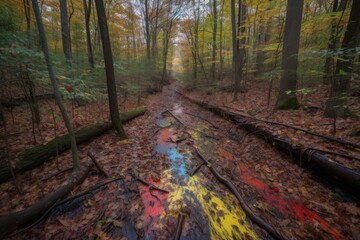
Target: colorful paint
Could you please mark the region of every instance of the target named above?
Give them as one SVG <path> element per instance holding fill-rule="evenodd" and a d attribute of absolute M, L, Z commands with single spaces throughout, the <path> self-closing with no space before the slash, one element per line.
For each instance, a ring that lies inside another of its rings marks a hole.
<path fill-rule="evenodd" d="M 331 226 L 315 212 L 307 208 L 298 201 L 281 195 L 279 187 L 271 187 L 266 184 L 258 178 L 242 163 L 240 161 L 239 165 L 242 173 L 240 177 L 243 182 L 248 184 L 254 187 L 261 192 L 263 196 L 266 200 L 268 204 L 272 207 L 272 210 L 282 215 L 283 218 L 287 218 L 291 217 L 296 219 L 302 222 L 307 222 L 313 224 L 318 224 L 325 231 L 332 235 L 334 239 L 342 239 L 343 237 L 341 233 L 336 229 Z M 234 160 L 232 154 L 222 148 L 218 148 L 218 156 L 222 159 L 230 161 Z"/>
<path fill-rule="evenodd" d="M 170 194 L 161 194 L 157 191 L 150 192 L 147 187 L 143 187 L 141 196 L 143 200 L 145 207 L 144 213 L 147 226 L 146 235 L 146 239 L 168 239 L 171 233 L 175 230 L 169 223 L 173 222 L 172 226 L 177 225 L 174 221 L 178 216 L 181 211 L 185 208 L 191 211 L 190 216 L 194 218 L 204 216 L 206 226 L 201 226 L 203 239 L 258 239 L 257 235 L 249 224 L 243 211 L 239 206 L 235 197 L 226 191 L 220 195 L 219 193 L 210 190 L 212 184 L 206 182 L 206 178 L 200 173 L 192 177 L 188 175 L 186 165 L 191 166 L 191 158 L 193 158 L 190 152 L 184 153 L 179 153 L 176 144 L 170 140 L 176 135 L 174 128 L 164 128 L 159 131 L 155 150 L 160 154 L 166 155 L 171 162 L 170 168 L 163 173 L 161 179 L 161 183 L 153 183 L 164 189 L 168 189 Z M 200 212 L 200 214 L 195 213 Z"/>

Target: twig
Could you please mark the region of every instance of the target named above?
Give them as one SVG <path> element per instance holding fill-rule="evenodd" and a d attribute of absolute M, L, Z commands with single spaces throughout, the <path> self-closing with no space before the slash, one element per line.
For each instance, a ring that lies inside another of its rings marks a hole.
<path fill-rule="evenodd" d="M 101 174 L 107 178 L 109 177 L 109 176 L 99 164 L 91 152 L 89 150 L 88 155 Z"/>
<path fill-rule="evenodd" d="M 203 162 L 195 168 L 190 172 L 190 175 L 191 177 L 196 174 L 205 163 Z"/>
<path fill-rule="evenodd" d="M 158 128 L 158 130 L 157 128 L 151 136 L 152 139 L 157 133 L 158 133 L 161 128 Z"/>
<path fill-rule="evenodd" d="M 215 177 L 223 184 L 236 196 L 239 201 L 240 205 L 250 219 L 258 225 L 267 231 L 270 235 L 276 239 L 284 239 L 284 237 L 279 233 L 270 225 L 262 219 L 253 213 L 251 209 L 249 208 L 240 194 L 233 183 L 222 176 L 214 169 L 206 158 L 201 154 L 199 150 L 195 147 L 196 152 L 201 159 L 205 162 Z"/>
<path fill-rule="evenodd" d="M 168 110 L 167 110 L 162 113 L 168 112 L 174 119 L 180 123 L 180 124 L 185 126 L 183 122 L 170 111 Z"/>
<path fill-rule="evenodd" d="M 186 112 L 183 112 L 186 114 L 191 116 L 196 117 L 204 121 L 205 121 L 215 128 L 217 129 L 220 128 L 213 123 L 207 119 L 200 116 L 198 116 L 194 114 Z"/>
<path fill-rule="evenodd" d="M 70 171 L 74 168 L 73 167 L 69 167 L 67 168 L 66 168 L 62 170 L 56 172 L 42 179 L 42 181 L 46 181 L 53 177 L 54 177 L 61 174 L 62 173 L 69 171 Z"/>
<path fill-rule="evenodd" d="M 83 191 L 78 194 L 71 196 L 54 205 L 54 207 L 60 206 L 61 205 L 65 203 L 73 200 L 87 194 L 91 193 L 96 190 L 106 185 L 119 180 L 123 179 L 122 175 L 121 177 L 120 175 L 119 177 L 102 182 L 95 185 L 86 190 Z"/>
<path fill-rule="evenodd" d="M 141 179 L 141 178 L 134 175 L 134 178 L 138 181 L 148 186 L 149 186 L 150 189 L 154 189 L 165 193 L 169 193 L 169 191 L 162 189 L 154 185 L 143 179 Z"/>
<path fill-rule="evenodd" d="M 186 215 L 184 213 L 180 213 L 178 219 L 179 219 L 178 222 L 176 230 L 174 237 L 174 240 L 179 240 L 181 236 L 183 225 L 185 218 Z"/>

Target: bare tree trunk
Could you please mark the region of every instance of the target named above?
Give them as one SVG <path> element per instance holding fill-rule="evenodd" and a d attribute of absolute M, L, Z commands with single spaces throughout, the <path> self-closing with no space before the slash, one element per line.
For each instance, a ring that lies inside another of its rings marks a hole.
<path fill-rule="evenodd" d="M 246 48 L 245 50 L 246 39 L 244 35 L 246 31 L 245 25 L 246 21 L 246 6 L 240 2 L 242 1 L 240 0 L 239 1 L 239 21 L 238 25 L 239 29 L 238 36 L 239 37 L 238 41 L 239 45 L 238 46 L 239 68 L 240 88 L 241 91 L 245 91 L 246 87 L 245 86 L 245 81 L 244 74 L 243 72 L 245 63 L 246 55 Z"/>
<path fill-rule="evenodd" d="M 330 54 L 334 53 L 338 44 L 340 35 L 339 26 L 339 24 L 337 24 L 335 20 L 332 20 L 329 40 L 328 47 L 328 55 L 326 58 L 324 68 L 324 72 L 323 83 L 325 84 L 329 84 L 330 80 L 333 76 L 335 66 L 334 65 L 334 59 Z M 341 11 L 343 11 L 343 13 L 338 23 L 339 23 L 344 13 L 346 6 L 347 0 L 342 0 L 339 6 L 338 5 L 338 0 L 334 0 L 333 5 L 332 12 L 335 13 Z"/>
<path fill-rule="evenodd" d="M 30 8 L 30 4 L 29 0 L 23 0 L 24 11 L 26 20 L 27 32 L 27 39 L 28 37 L 27 42 L 29 48 L 31 44 L 31 37 L 30 33 L 31 29 L 31 17 Z"/>
<path fill-rule="evenodd" d="M 87 0 L 83 0 L 84 9 L 85 13 L 85 20 L 86 36 L 87 44 L 88 60 L 89 62 L 91 67 L 94 68 L 94 60 L 92 47 L 90 29 L 90 20 L 92 5 L 92 0 L 88 0 L 88 4 L 87 5 Z"/>
<path fill-rule="evenodd" d="M 119 114 L 117 99 L 117 93 L 116 89 L 114 68 L 113 64 L 113 59 L 111 47 L 109 36 L 105 10 L 103 0 L 95 0 L 98 18 L 98 24 L 100 29 L 103 51 L 107 80 L 107 87 L 109 100 L 109 104 L 110 114 L 112 122 L 114 129 L 118 132 L 120 139 L 126 139 L 127 136 L 121 122 Z"/>
<path fill-rule="evenodd" d="M 236 101 L 238 100 L 238 93 L 240 90 L 240 83 L 239 64 L 239 55 L 238 57 L 239 50 L 238 52 L 237 29 L 238 29 L 236 21 L 235 2 L 235 0 L 231 0 L 231 18 L 232 32 L 232 36 L 233 56 L 233 69 L 234 85 L 235 87 L 233 100 Z"/>
<path fill-rule="evenodd" d="M 220 25 L 220 29 L 219 50 L 219 56 L 220 60 L 219 71 L 218 80 L 222 81 L 223 71 L 223 67 L 224 61 L 223 54 L 222 49 L 223 51 L 223 29 L 224 11 L 224 6 L 225 0 L 222 0 L 221 7 Z"/>
<path fill-rule="evenodd" d="M 277 97 L 276 109 L 295 109 L 299 107 L 296 95 L 297 74 L 298 56 L 300 37 L 300 33 L 302 17 L 303 4 L 303 0 L 288 0 L 284 33 L 283 41 L 282 64 L 282 75 L 280 83 L 280 88 L 278 98 Z"/>
<path fill-rule="evenodd" d="M 32 0 L 33 10 L 34 8 L 34 13 L 38 27 L 39 33 L 41 40 L 46 63 L 53 90 L 54 90 L 55 98 L 57 104 L 60 110 L 67 129 L 69 134 L 71 144 L 72 156 L 72 160 L 73 166 L 75 171 L 79 170 L 79 165 L 75 135 L 71 122 L 65 109 L 65 107 L 62 101 L 61 96 L 53 70 L 49 52 L 47 41 L 43 24 L 37 0 Z"/>
<path fill-rule="evenodd" d="M 150 40 L 151 42 L 150 37 L 149 20 L 149 15 L 148 11 L 149 9 L 148 4 L 148 0 L 145 0 L 145 28 L 146 50 L 147 58 L 150 62 Z"/>
<path fill-rule="evenodd" d="M 60 0 L 60 8 L 61 26 L 62 38 L 63 50 L 66 60 L 69 65 L 71 65 L 72 57 L 71 49 L 70 34 L 69 21 L 67 11 L 67 5 L 66 0 Z"/>
<path fill-rule="evenodd" d="M 338 58 L 337 65 L 336 63 L 335 77 L 332 83 L 330 97 L 327 102 L 325 112 L 325 116 L 332 117 L 346 117 L 351 115 L 350 111 L 343 105 L 346 103 L 346 96 L 348 91 L 350 87 L 350 83 L 353 64 L 356 53 L 356 48 L 360 41 L 360 1 L 353 1 L 350 14 L 349 20 L 341 46 L 343 52 Z"/>
<path fill-rule="evenodd" d="M 217 45 L 216 47 L 217 33 L 217 23 L 218 19 L 217 8 L 217 1 L 215 0 L 213 0 L 213 28 L 212 45 L 212 68 L 211 66 L 212 78 L 213 82 L 215 81 L 216 77 L 216 62 L 215 64 L 216 58 L 216 51 Z"/>

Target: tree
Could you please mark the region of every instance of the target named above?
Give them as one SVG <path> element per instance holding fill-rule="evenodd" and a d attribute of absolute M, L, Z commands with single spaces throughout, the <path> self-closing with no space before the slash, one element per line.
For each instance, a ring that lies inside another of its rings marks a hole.
<path fill-rule="evenodd" d="M 356 48 L 359 44 L 360 38 L 360 1 L 353 1 L 348 22 L 343 40 L 341 46 L 336 66 L 335 75 L 331 85 L 331 90 L 329 99 L 327 102 L 325 110 L 325 116 L 332 117 L 346 117 L 352 114 L 344 106 L 346 98 L 346 94 L 350 87 L 350 83 L 352 70 L 352 67 L 356 53 Z"/>
<path fill-rule="evenodd" d="M 146 48 L 146 55 L 148 60 L 150 60 L 150 45 L 151 43 L 149 23 L 149 11 L 148 0 L 145 0 L 145 11 L 144 15 L 145 25 L 145 30 Z"/>
<path fill-rule="evenodd" d="M 34 13 L 38 27 L 38 29 L 42 45 L 44 55 L 48 71 L 55 97 L 56 102 L 60 110 L 67 129 L 69 134 L 71 144 L 72 156 L 72 161 L 74 170 L 79 170 L 79 163 L 78 158 L 76 141 L 74 131 L 70 120 L 67 113 L 64 105 L 62 101 L 60 92 L 57 83 L 54 72 L 52 67 L 47 40 L 42 20 L 37 0 L 32 0 L 32 2 Z"/>
<path fill-rule="evenodd" d="M 217 23 L 218 19 L 217 8 L 217 1 L 215 0 L 213 0 L 213 24 L 212 49 L 212 63 L 211 68 L 212 76 L 212 80 L 215 81 L 216 77 L 216 62 L 215 64 L 216 58 L 216 51 L 217 45 L 216 47 L 217 31 Z"/>
<path fill-rule="evenodd" d="M 339 29 L 339 25 L 336 21 L 336 19 L 333 19 L 331 23 L 331 28 L 328 46 L 328 55 L 325 62 L 324 69 L 324 81 L 322 81 L 326 84 L 330 83 L 329 79 L 333 76 L 333 73 L 332 68 L 334 67 L 332 63 L 333 63 L 333 57 L 331 56 L 335 51 L 338 44 L 341 30 Z M 334 0 L 333 5 L 332 12 L 335 13 L 341 11 L 345 11 L 347 0 L 341 0 L 340 5 L 338 4 L 338 0 Z M 340 18 L 339 21 L 341 20 Z"/>
<path fill-rule="evenodd" d="M 288 0 L 286 13 L 286 17 L 283 40 L 282 61 L 282 76 L 281 76 L 279 93 L 276 104 L 276 109 L 297 109 L 299 106 L 296 95 L 295 90 L 296 92 L 297 72 L 298 58 L 300 35 L 302 16 L 303 4 L 303 0 Z"/>
<path fill-rule="evenodd" d="M 110 115 L 113 127 L 119 135 L 120 139 L 126 139 L 127 136 L 121 122 L 118 107 L 117 98 L 117 94 L 115 81 L 114 66 L 112 52 L 111 47 L 108 30 L 106 15 L 103 0 L 95 0 L 96 7 L 98 19 L 98 25 L 99 25 L 104 57 L 106 74 L 107 82 L 107 86 L 109 101 L 109 105 Z"/>
<path fill-rule="evenodd" d="M 60 7 L 61 27 L 61 32 L 62 38 L 63 50 L 66 60 L 69 65 L 71 65 L 72 58 L 71 47 L 70 33 L 69 20 L 67 12 L 67 4 L 66 0 L 60 0 Z"/>
<path fill-rule="evenodd" d="M 94 66 L 94 60 L 92 47 L 90 31 L 90 20 L 92 5 L 92 0 L 88 0 L 88 2 L 87 4 L 87 0 L 83 0 L 84 9 L 85 13 L 85 20 L 86 38 L 87 44 L 88 60 L 92 69 Z"/>
<path fill-rule="evenodd" d="M 239 54 L 237 40 L 237 35 L 238 37 L 237 30 L 236 16 L 235 9 L 235 0 L 231 0 L 231 18 L 232 34 L 233 62 L 233 74 L 235 87 L 235 91 L 233 99 L 235 101 L 239 100 L 238 99 L 238 92 L 240 91 L 240 87 L 239 58 Z"/>

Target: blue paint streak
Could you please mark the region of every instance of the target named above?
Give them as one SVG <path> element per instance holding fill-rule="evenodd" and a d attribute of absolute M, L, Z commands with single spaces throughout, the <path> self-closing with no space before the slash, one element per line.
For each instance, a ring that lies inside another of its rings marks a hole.
<path fill-rule="evenodd" d="M 189 176 L 186 171 L 186 166 L 184 161 L 187 157 L 177 152 L 177 147 L 174 147 L 174 143 L 169 142 L 169 143 L 166 142 L 161 144 L 158 142 L 154 150 L 158 153 L 166 155 L 171 161 L 173 163 L 170 165 L 172 174 L 175 178 L 184 179 L 184 178 L 188 180 Z"/>

